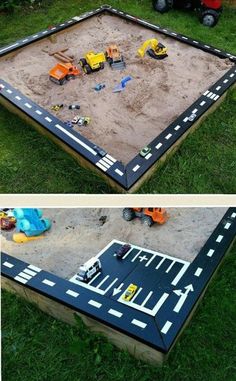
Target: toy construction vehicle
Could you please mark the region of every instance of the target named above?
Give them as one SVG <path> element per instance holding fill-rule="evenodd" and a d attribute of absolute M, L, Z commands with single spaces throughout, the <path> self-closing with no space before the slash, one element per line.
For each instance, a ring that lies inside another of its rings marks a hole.
<path fill-rule="evenodd" d="M 94 51 L 88 51 L 83 59 L 82 57 L 79 62 L 83 70 L 86 74 L 89 74 L 95 71 L 98 71 L 104 69 L 104 63 L 106 60 L 105 56 L 103 52 L 98 53 L 94 53 Z"/>
<path fill-rule="evenodd" d="M 148 39 L 150 40 L 146 40 L 137 51 L 139 56 L 143 57 L 145 54 L 145 53 L 147 49 L 147 54 L 151 57 L 155 59 L 165 59 L 163 58 L 167 57 L 167 49 L 163 44 L 159 43 L 157 39 Z"/>
<path fill-rule="evenodd" d="M 78 68 L 70 63 L 57 63 L 49 72 L 49 79 L 53 82 L 57 84 L 62 85 L 67 81 L 71 79 L 73 79 L 77 76 L 81 74 L 81 73 Z"/>
<path fill-rule="evenodd" d="M 162 13 L 166 12 L 173 7 L 174 8 L 181 8 L 188 9 L 197 10 L 201 23 L 206 26 L 212 27 L 216 25 L 218 21 L 220 14 L 222 11 L 222 1 L 220 0 L 163 0 L 153 0 L 154 9 Z"/>
<path fill-rule="evenodd" d="M 122 55 L 121 54 L 119 49 L 116 44 L 111 44 L 106 50 L 105 54 L 106 58 L 112 69 L 121 70 L 123 70 L 125 67 L 126 66 Z"/>
<path fill-rule="evenodd" d="M 140 218 L 144 224 L 150 227 L 151 227 L 154 223 L 163 224 L 167 221 L 168 217 L 166 210 L 163 208 L 124 208 L 123 211 L 123 217 L 126 221 L 130 221 L 134 219 L 135 217 Z"/>
<path fill-rule="evenodd" d="M 42 219 L 42 215 L 43 213 L 41 209 L 22 208 L 15 208 L 13 212 L 15 217 L 17 220 L 16 227 L 18 232 L 13 235 L 13 240 L 18 243 L 24 243 L 33 240 L 37 239 L 42 238 L 42 233 L 50 229 L 51 225 L 51 221 L 48 219 Z"/>

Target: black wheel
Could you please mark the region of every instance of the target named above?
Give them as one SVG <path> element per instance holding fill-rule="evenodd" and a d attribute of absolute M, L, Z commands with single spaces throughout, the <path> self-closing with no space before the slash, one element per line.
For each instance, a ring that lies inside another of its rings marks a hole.
<path fill-rule="evenodd" d="M 81 58 L 79 62 L 79 64 L 82 66 L 80 67 L 84 67 L 86 64 L 87 63 L 85 58 Z"/>
<path fill-rule="evenodd" d="M 173 4 L 173 0 L 153 0 L 153 6 L 155 10 L 161 13 L 167 12 L 171 7 L 172 9 Z"/>
<path fill-rule="evenodd" d="M 104 62 L 101 62 L 100 65 L 100 69 L 103 70 L 104 68 Z"/>
<path fill-rule="evenodd" d="M 85 65 L 84 65 L 83 69 L 86 74 L 90 74 L 92 71 L 91 67 L 87 64 Z"/>
<path fill-rule="evenodd" d="M 153 221 L 151 217 L 149 216 L 143 216 L 142 221 L 143 219 L 143 224 L 149 227 L 151 227 L 153 225 Z"/>
<path fill-rule="evenodd" d="M 127 221 L 131 221 L 135 216 L 135 212 L 130 208 L 124 208 L 123 211 L 123 218 Z"/>
<path fill-rule="evenodd" d="M 59 80 L 59 84 L 62 85 L 66 82 L 66 77 L 64 77 L 64 78 Z"/>
<path fill-rule="evenodd" d="M 212 27 L 216 25 L 218 21 L 219 17 L 219 13 L 216 11 L 211 9 L 207 9 L 209 10 L 202 11 L 200 15 L 200 19 L 201 23 L 205 26 Z"/>

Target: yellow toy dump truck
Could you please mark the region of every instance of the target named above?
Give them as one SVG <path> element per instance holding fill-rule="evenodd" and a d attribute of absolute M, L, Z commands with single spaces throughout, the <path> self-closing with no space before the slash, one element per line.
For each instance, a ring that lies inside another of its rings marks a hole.
<path fill-rule="evenodd" d="M 150 40 L 146 40 L 137 51 L 139 56 L 143 57 L 146 51 L 147 50 L 147 53 L 149 56 L 155 59 L 162 59 L 166 57 L 167 57 L 167 49 L 163 44 L 159 43 L 157 39 L 148 39 Z M 149 48 L 148 51 L 147 48 L 148 48 Z"/>
<path fill-rule="evenodd" d="M 89 74 L 95 71 L 98 71 L 104 69 L 104 63 L 106 60 L 105 56 L 103 52 L 98 53 L 94 53 L 94 51 L 88 51 L 83 59 L 82 57 L 79 62 L 83 70 L 86 74 Z"/>

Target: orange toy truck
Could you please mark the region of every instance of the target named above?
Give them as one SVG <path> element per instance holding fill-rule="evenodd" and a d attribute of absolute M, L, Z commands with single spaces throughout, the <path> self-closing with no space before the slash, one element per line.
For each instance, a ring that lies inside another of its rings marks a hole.
<path fill-rule="evenodd" d="M 168 217 L 168 215 L 165 208 L 124 208 L 123 211 L 123 217 L 126 221 L 130 221 L 136 217 L 141 218 L 142 222 L 149 227 L 153 225 L 154 223 L 163 224 L 167 221 Z"/>
<path fill-rule="evenodd" d="M 111 44 L 106 50 L 105 55 L 107 60 L 111 67 L 112 68 L 119 70 L 123 70 L 125 67 L 125 63 L 123 58 L 117 45 L 115 44 Z"/>
<path fill-rule="evenodd" d="M 56 84 L 62 85 L 68 80 L 73 79 L 77 76 L 81 74 L 81 71 L 75 66 L 70 63 L 57 63 L 49 72 L 49 79 L 53 82 L 58 83 Z"/>

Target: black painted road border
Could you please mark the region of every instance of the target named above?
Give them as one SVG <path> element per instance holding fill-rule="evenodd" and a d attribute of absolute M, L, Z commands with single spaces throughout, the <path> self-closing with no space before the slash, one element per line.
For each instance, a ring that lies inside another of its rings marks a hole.
<path fill-rule="evenodd" d="M 218 268 L 235 238 L 236 234 L 236 208 L 229 208 L 194 260 L 189 266 L 184 274 L 178 283 L 177 290 L 173 290 L 166 302 L 160 310 L 157 315 L 153 317 L 137 310 L 135 312 L 136 319 L 133 319 L 133 314 L 128 306 L 122 304 L 122 316 L 117 316 L 114 312 L 121 308 L 119 302 L 97 293 L 95 296 L 93 291 L 74 284 L 53 274 L 15 258 L 5 253 L 2 253 L 1 260 L 1 275 L 21 285 L 58 302 L 96 320 L 145 344 L 165 354 L 169 352 L 171 348 L 195 306 L 203 294 L 212 277 Z M 176 292 L 180 297 L 179 302 L 176 306 Z"/>
<path fill-rule="evenodd" d="M 189 130 L 192 126 L 236 81 L 236 64 L 231 69 L 203 94 L 157 137 L 147 145 L 151 146 L 152 151 L 144 158 L 137 154 L 125 167 L 121 162 L 108 153 L 105 157 L 101 158 L 92 148 L 94 144 L 85 138 L 79 133 L 72 130 L 63 122 L 32 101 L 8 83 L 0 79 L 0 95 L 35 121 L 84 158 L 125 190 L 128 191 L 182 136 L 185 132 Z M 227 58 L 236 63 L 236 56 L 230 53 L 206 44 L 202 42 L 174 32 L 158 25 L 153 24 L 108 5 L 104 5 L 96 9 L 74 17 L 67 21 L 39 32 L 0 49 L 0 58 L 16 50 L 75 25 L 95 15 L 106 13 L 115 15 L 143 26 L 201 50 L 222 58 Z"/>

